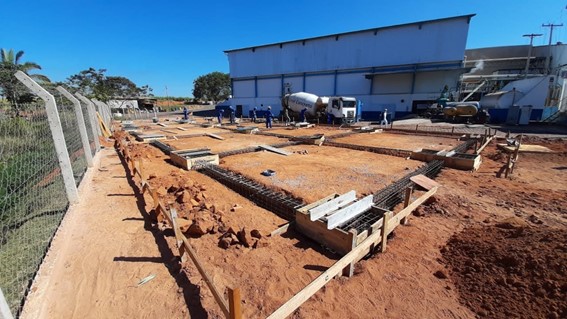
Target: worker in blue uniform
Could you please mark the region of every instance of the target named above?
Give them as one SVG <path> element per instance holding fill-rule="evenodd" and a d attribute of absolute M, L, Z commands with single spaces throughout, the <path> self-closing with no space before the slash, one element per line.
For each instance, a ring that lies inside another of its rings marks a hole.
<path fill-rule="evenodd" d="M 271 106 L 268 106 L 265 116 L 266 118 L 266 128 L 272 128 L 272 121 L 273 115 L 271 111 Z"/>
<path fill-rule="evenodd" d="M 306 106 L 305 108 L 303 108 L 300 112 L 300 120 L 301 122 L 305 122 L 306 120 L 305 114 L 307 110 Z"/>
<path fill-rule="evenodd" d="M 219 109 L 218 116 L 218 123 L 221 124 L 222 124 L 222 120 L 224 111 L 221 107 L 221 109 Z"/>
<path fill-rule="evenodd" d="M 186 122 L 188 119 L 188 115 L 189 113 L 187 107 L 184 107 L 183 110 L 183 118 Z"/>

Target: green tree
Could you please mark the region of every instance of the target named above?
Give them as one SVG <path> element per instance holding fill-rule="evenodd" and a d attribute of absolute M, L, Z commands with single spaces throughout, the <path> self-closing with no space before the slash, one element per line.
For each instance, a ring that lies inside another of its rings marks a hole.
<path fill-rule="evenodd" d="M 19 104 L 27 102 L 33 99 L 31 94 L 24 85 L 19 82 L 15 76 L 16 71 L 22 71 L 38 82 L 50 82 L 49 78 L 40 74 L 31 74 L 28 72 L 35 70 L 40 70 L 41 66 L 34 62 L 23 62 L 21 61 L 24 51 L 20 51 L 16 52 L 12 49 L 1 49 L 0 54 L 0 93 L 10 102 L 17 112 L 19 112 Z"/>
<path fill-rule="evenodd" d="M 231 93 L 230 79 L 229 74 L 220 72 L 213 72 L 200 76 L 194 80 L 193 97 L 203 100 L 216 102 L 224 100 L 228 98 Z"/>
<path fill-rule="evenodd" d="M 89 68 L 69 77 L 67 80 L 66 84 L 73 89 L 80 91 L 88 97 L 95 98 L 105 102 L 113 98 L 131 98 L 143 96 L 151 96 L 152 89 L 147 85 L 139 87 L 128 78 L 119 76 L 105 76 L 106 69 L 101 69 L 97 70 L 93 68 Z"/>

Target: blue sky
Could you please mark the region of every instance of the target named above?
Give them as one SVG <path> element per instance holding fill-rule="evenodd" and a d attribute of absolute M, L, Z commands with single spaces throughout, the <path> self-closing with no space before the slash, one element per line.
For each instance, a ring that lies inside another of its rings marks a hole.
<path fill-rule="evenodd" d="M 564 23 L 565 27 L 555 28 L 552 41 L 567 42 L 567 0 L 493 0 L 385 1 L 381 0 L 347 1 L 324 0 L 306 1 L 295 0 L 281 1 L 243 1 L 119 0 L 3 0 L 0 12 L 0 47 L 25 51 L 24 60 L 39 63 L 43 68 L 42 73 L 57 81 L 64 81 L 67 77 L 90 67 L 107 69 L 107 75 L 126 76 L 140 86 L 148 84 L 153 88 L 155 95 L 164 96 L 167 85 L 169 96 L 190 96 L 194 79 L 200 75 L 215 71 L 228 72 L 228 62 L 223 50 L 398 24 L 476 13 L 470 25 L 467 48 L 526 44 L 530 41 L 521 35 L 528 33 L 541 33 L 545 35 L 534 40 L 534 46 L 547 44 L 550 29 L 541 27 L 542 23 Z"/>

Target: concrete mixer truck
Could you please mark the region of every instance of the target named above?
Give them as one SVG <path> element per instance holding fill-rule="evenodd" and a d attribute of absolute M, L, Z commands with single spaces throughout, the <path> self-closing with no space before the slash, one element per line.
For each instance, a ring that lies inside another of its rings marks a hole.
<path fill-rule="evenodd" d="M 357 102 L 356 98 L 350 97 L 332 96 L 334 97 L 320 97 L 311 93 L 301 92 L 284 95 L 282 99 L 282 106 L 298 114 L 305 108 L 305 115 L 308 117 L 314 118 L 331 115 L 331 119 L 345 123 L 354 122 L 356 118 L 356 110 Z"/>

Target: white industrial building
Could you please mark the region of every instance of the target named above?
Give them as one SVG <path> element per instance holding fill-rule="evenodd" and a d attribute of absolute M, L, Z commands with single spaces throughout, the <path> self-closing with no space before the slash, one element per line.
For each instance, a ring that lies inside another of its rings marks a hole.
<path fill-rule="evenodd" d="M 362 119 L 376 119 L 385 108 L 397 118 L 417 110 L 420 106 L 438 99 L 445 85 L 452 91 L 456 89 L 460 75 L 468 70 L 463 67 L 464 56 L 471 15 L 446 18 L 330 35 L 224 51 L 228 57 L 233 97 L 228 101 L 240 113 L 247 115 L 252 108 L 271 105 L 276 114 L 281 110 L 281 97 L 288 92 L 308 92 L 323 96 L 352 96 L 362 101 Z"/>
<path fill-rule="evenodd" d="M 492 47 L 466 50 L 466 60 L 465 65 L 472 70 L 468 73 L 463 75 L 459 95 L 460 99 L 464 99 L 480 101 L 481 106 L 489 111 L 492 122 L 508 122 L 514 124 L 518 118 L 517 112 L 525 113 L 526 120 L 523 124 L 530 120 L 537 121 L 545 121 L 551 118 L 559 109 L 565 111 L 565 96 L 564 91 L 566 84 L 565 79 L 567 75 L 567 45 L 561 43 L 557 44 L 531 47 L 527 45 Z"/>

